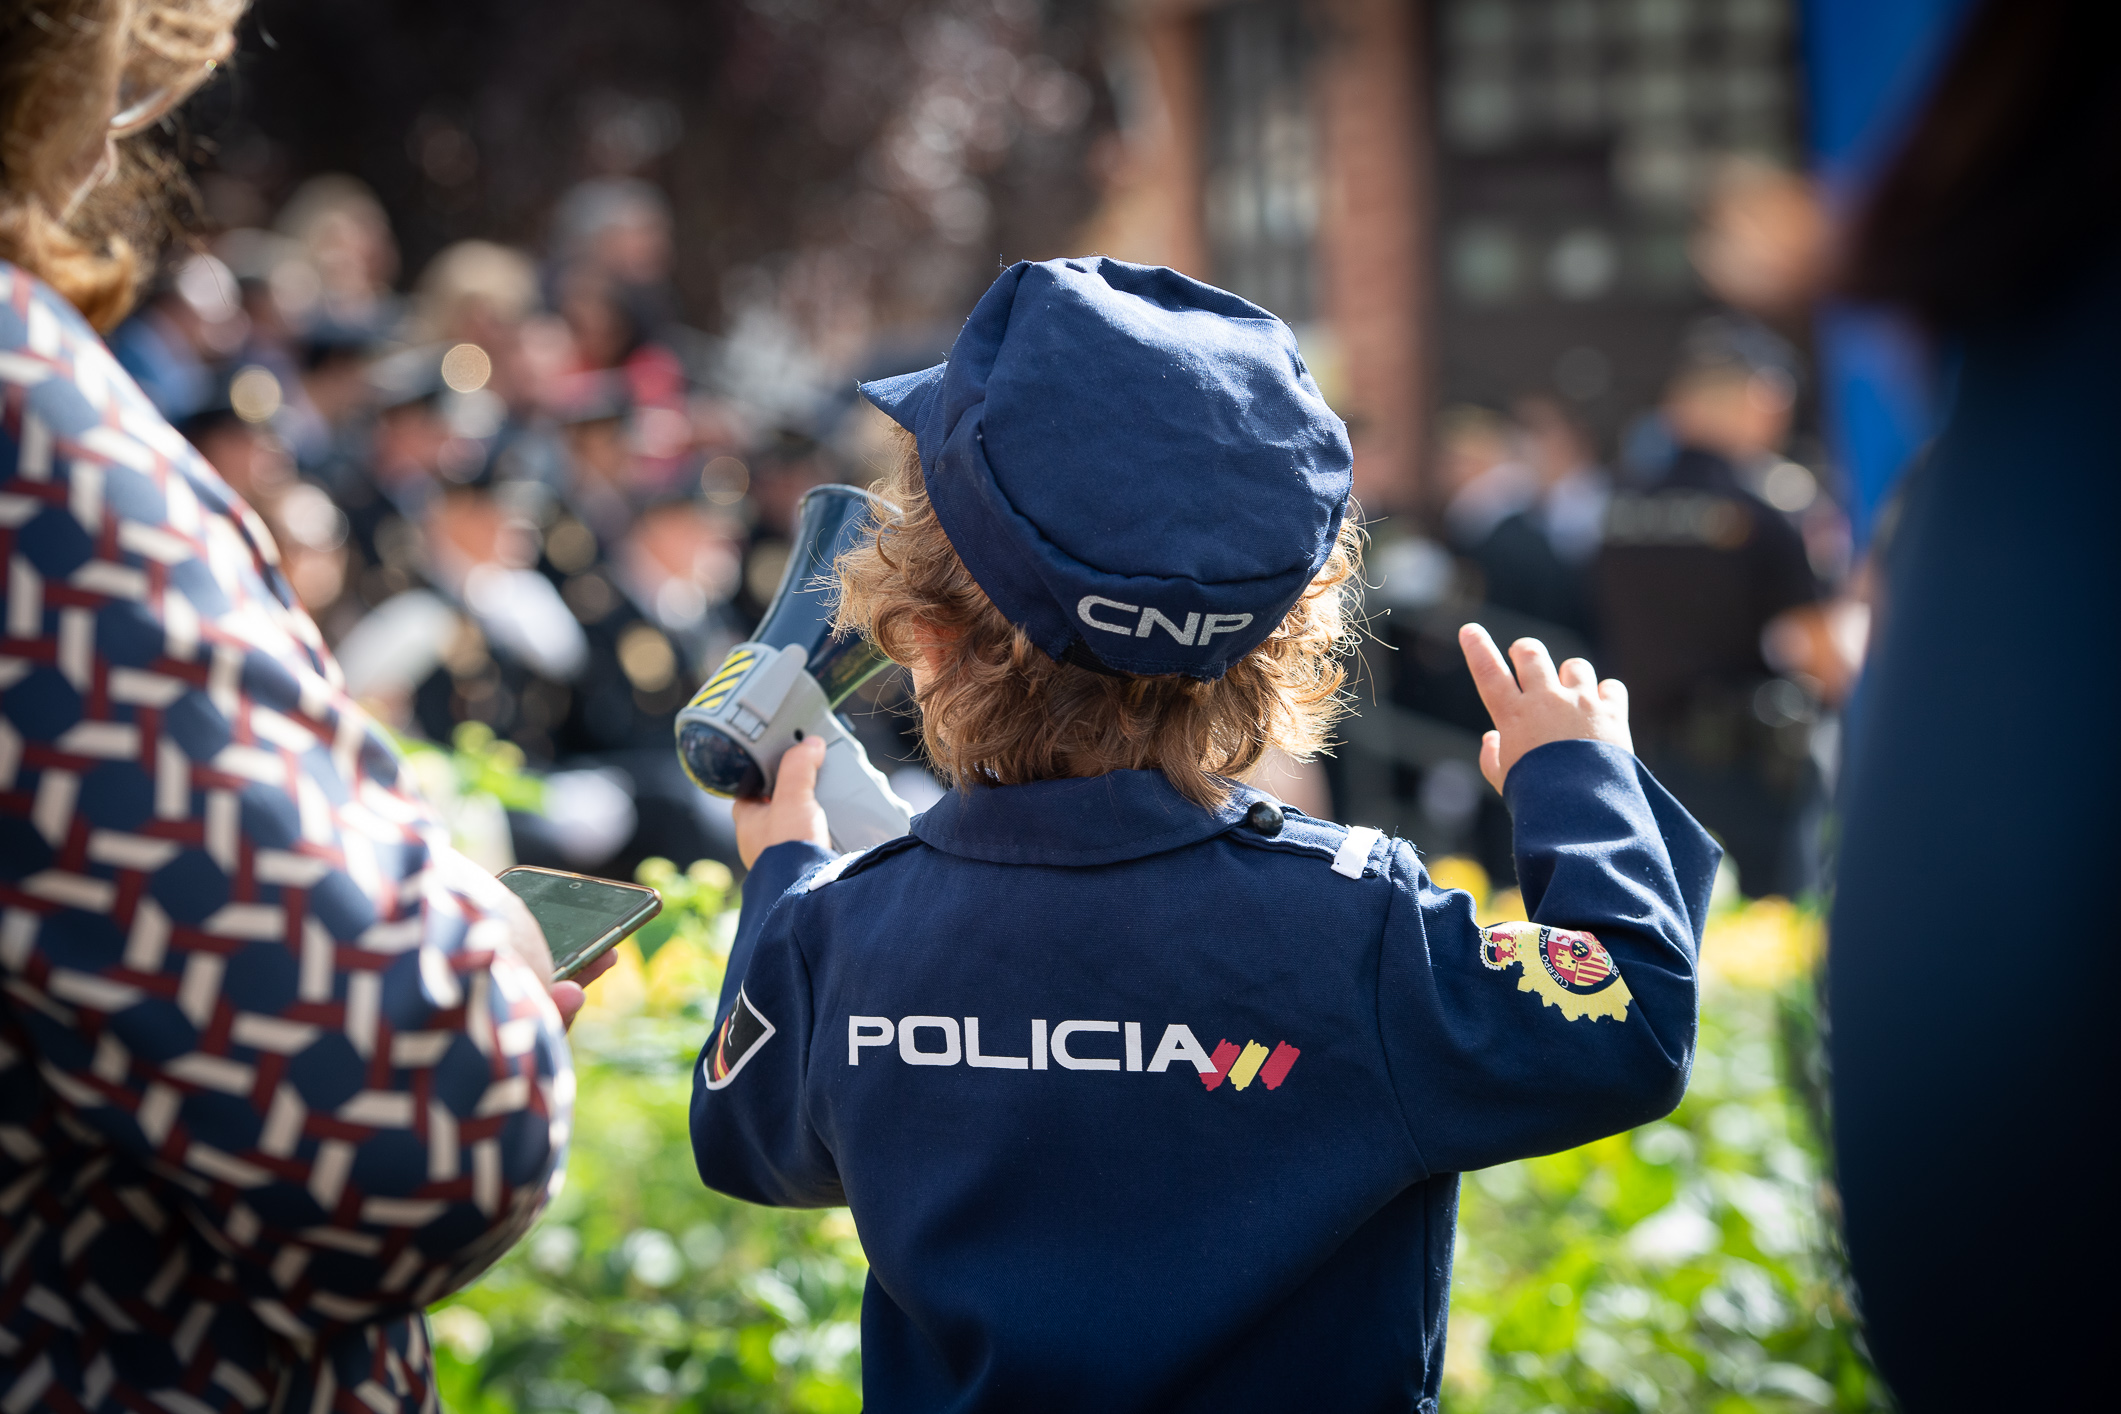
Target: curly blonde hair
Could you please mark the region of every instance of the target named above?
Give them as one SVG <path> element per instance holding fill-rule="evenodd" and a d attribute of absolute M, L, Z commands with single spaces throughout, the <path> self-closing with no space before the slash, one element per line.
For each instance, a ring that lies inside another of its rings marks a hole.
<path fill-rule="evenodd" d="M 144 255 L 161 232 L 159 192 L 182 179 L 174 162 L 137 139 L 119 145 L 120 168 L 75 207 L 75 160 L 99 140 L 123 78 L 141 92 L 198 83 L 208 65 L 226 56 L 247 0 L 0 0 L 0 256 L 48 282 L 99 328 L 113 327 L 130 309 L 145 269 Z"/>
<path fill-rule="evenodd" d="M 1182 676 L 1110 676 L 1052 659 L 995 608 L 953 549 L 928 499 L 911 434 L 899 433 L 899 460 L 876 490 L 902 512 L 840 558 L 836 631 L 868 633 L 893 660 L 910 664 L 926 643 L 939 657 L 917 701 L 924 744 L 932 765 L 961 790 L 978 781 L 1005 785 L 1134 769 L 1158 769 L 1186 798 L 1213 809 L 1229 799 L 1229 780 L 1252 769 L 1271 745 L 1302 759 L 1322 750 L 1345 708 L 1343 659 L 1353 648 L 1357 633 L 1347 595 L 1360 565 L 1361 533 L 1352 505 L 1326 563 L 1272 635 L 1213 682 Z"/>

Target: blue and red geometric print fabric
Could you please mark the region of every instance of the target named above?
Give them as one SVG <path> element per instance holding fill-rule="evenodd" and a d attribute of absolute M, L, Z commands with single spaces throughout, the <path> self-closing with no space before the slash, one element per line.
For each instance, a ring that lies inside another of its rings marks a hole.
<path fill-rule="evenodd" d="M 437 1407 L 422 1307 L 477 1275 L 527 1229 L 561 1175 L 573 1083 L 565 1039 L 542 985 L 505 945 L 492 883 L 453 854 L 281 575 L 262 523 L 160 417 L 73 308 L 37 280 L 0 262 L 0 1025 L 0 1406 L 10 1410 L 430 1410 Z"/>

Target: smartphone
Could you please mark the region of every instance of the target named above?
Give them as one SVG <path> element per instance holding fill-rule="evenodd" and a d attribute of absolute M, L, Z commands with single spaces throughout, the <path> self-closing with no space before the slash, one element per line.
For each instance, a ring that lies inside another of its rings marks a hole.
<path fill-rule="evenodd" d="M 661 912 L 662 900 L 654 889 L 572 873 L 521 865 L 499 873 L 500 881 L 521 897 L 543 930 L 554 961 L 554 981 L 567 980 Z"/>

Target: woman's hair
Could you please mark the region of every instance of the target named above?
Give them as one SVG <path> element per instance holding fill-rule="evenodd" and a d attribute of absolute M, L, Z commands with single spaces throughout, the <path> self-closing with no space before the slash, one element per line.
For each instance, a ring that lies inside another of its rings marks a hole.
<path fill-rule="evenodd" d="M 120 170 L 71 211 L 78 176 L 70 164 L 99 140 L 122 75 L 136 92 L 195 82 L 206 65 L 224 55 L 247 0 L 0 0 L 0 256 L 48 282 L 99 327 L 110 328 L 130 309 L 142 271 L 142 250 L 152 245 L 158 229 L 158 189 L 177 176 L 174 164 L 137 141 L 122 144 Z"/>
<path fill-rule="evenodd" d="M 1956 48 L 1898 153 L 1874 184 L 1857 221 L 1843 282 L 1846 294 L 1908 306 L 1934 328 L 1958 329 L 2031 307 L 2121 244 L 2121 83 L 2114 72 L 2113 53 L 2121 41 L 2121 7 L 2108 0 L 1988 0 L 1964 21 Z"/>
<path fill-rule="evenodd" d="M 912 662 L 925 642 L 940 657 L 918 701 L 923 739 L 931 763 L 962 790 L 977 782 L 1008 785 L 1127 769 L 1159 769 L 1185 797 L 1215 807 L 1229 798 L 1226 778 L 1243 775 L 1272 746 L 1302 758 L 1319 751 L 1345 708 L 1343 659 L 1357 639 L 1348 595 L 1359 566 L 1361 534 L 1352 504 L 1326 563 L 1271 637 L 1211 682 L 1183 676 L 1110 676 L 1050 658 L 996 609 L 957 556 L 928 499 L 912 437 L 901 432 L 898 465 L 876 489 L 902 511 L 839 560 L 838 632 L 867 632 L 895 661 Z"/>

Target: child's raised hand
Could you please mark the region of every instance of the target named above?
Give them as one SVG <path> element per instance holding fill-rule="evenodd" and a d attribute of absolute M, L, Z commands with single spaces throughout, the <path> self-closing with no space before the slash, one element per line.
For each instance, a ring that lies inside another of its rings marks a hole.
<path fill-rule="evenodd" d="M 1500 792 L 1514 763 L 1534 748 L 1555 741 L 1578 739 L 1600 740 L 1632 752 L 1625 685 L 1615 678 L 1599 682 L 1590 663 L 1582 658 L 1567 659 L 1557 671 L 1543 643 L 1530 637 L 1517 640 L 1510 648 L 1515 677 L 1484 627 L 1468 623 L 1459 630 L 1460 643 L 1480 695 L 1497 727 L 1484 734 L 1480 759 L 1482 774 Z"/>
<path fill-rule="evenodd" d="M 782 842 L 809 841 L 829 850 L 831 845 L 826 817 L 815 797 L 817 778 L 826 754 L 826 741 L 813 736 L 789 748 L 781 759 L 772 797 L 737 800 L 733 806 L 733 818 L 740 859 L 748 870 L 765 849 Z"/>

